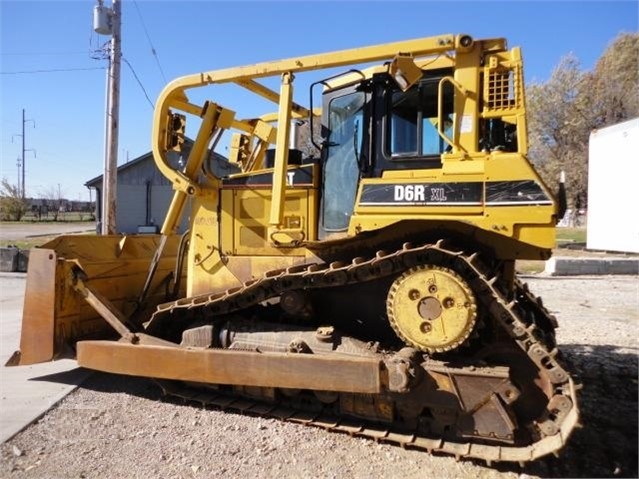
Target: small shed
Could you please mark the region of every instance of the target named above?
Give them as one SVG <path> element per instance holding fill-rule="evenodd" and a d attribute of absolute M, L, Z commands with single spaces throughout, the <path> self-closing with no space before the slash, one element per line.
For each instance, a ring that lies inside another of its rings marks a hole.
<path fill-rule="evenodd" d="M 637 155 L 639 148 L 639 118 L 635 118 L 593 131 L 590 136 L 589 147 L 588 191 L 587 232 L 587 248 L 591 249 L 635 253 L 639 253 L 639 215 L 632 213 L 636 204 L 636 191 L 639 178 L 639 163 Z"/>
<path fill-rule="evenodd" d="M 151 151 L 119 166 L 117 170 L 116 203 L 116 229 L 118 233 L 128 234 L 141 233 L 158 233 L 161 227 L 174 193 L 171 183 L 161 174 L 154 161 Z M 85 182 L 85 186 L 96 191 L 96 215 L 97 231 L 101 231 L 103 204 L 102 206 L 103 174 Z M 237 170 L 222 156 L 214 152 L 209 158 L 208 162 L 216 174 L 223 173 L 229 174 Z M 181 154 L 169 153 L 169 162 L 177 169 L 181 169 L 190 151 L 192 140 L 185 140 Z M 178 232 L 182 234 L 189 226 L 188 210 L 182 219 Z"/>

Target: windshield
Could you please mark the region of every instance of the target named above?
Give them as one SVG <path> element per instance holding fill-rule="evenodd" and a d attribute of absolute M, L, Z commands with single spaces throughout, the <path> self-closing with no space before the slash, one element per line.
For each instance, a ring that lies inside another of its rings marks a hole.
<path fill-rule="evenodd" d="M 325 231 L 341 231 L 347 229 L 353 210 L 359 176 L 358 156 L 361 151 L 363 132 L 363 109 L 365 102 L 365 94 L 361 92 L 354 92 L 331 99 L 329 105 L 328 127 L 329 131 L 327 155 L 324 165 L 323 226 Z"/>

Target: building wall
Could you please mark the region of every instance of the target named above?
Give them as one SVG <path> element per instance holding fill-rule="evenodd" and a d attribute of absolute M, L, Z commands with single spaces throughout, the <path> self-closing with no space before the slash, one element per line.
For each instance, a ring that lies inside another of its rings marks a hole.
<path fill-rule="evenodd" d="M 123 184 L 119 183 L 117 187 L 116 214 L 116 221 L 117 231 L 121 233 L 136 233 L 139 225 L 143 225 L 145 217 L 145 205 L 144 196 L 145 186 Z"/>
<path fill-rule="evenodd" d="M 157 168 L 150 153 L 135 160 L 129 164 L 122 165 L 118 169 L 116 199 L 116 228 L 118 233 L 131 234 L 138 233 L 140 226 L 156 225 L 159 231 L 163 222 L 174 192 L 171 184 L 160 172 Z M 102 177 L 98 177 L 91 186 L 96 187 L 96 192 L 100 199 L 99 203 L 101 209 Z M 188 227 L 187 218 L 183 218 L 178 232 L 184 232 Z"/>
<path fill-rule="evenodd" d="M 138 233 L 139 227 L 155 225 L 160 231 L 174 192 L 170 185 L 151 185 L 150 202 L 147 222 L 147 185 L 126 185 L 118 184 L 117 190 L 116 213 L 116 227 L 118 233 L 131 234 Z M 188 229 L 189 220 L 188 201 L 183 217 L 177 232 L 182 233 Z M 101 190 L 96 190 L 98 195 L 101 195 Z"/>

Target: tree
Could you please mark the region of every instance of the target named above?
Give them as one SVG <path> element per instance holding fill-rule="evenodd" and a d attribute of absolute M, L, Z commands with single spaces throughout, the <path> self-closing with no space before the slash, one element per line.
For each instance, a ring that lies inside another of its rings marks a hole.
<path fill-rule="evenodd" d="M 639 116 L 639 34 L 622 33 L 612 42 L 598 61 L 592 73 L 582 71 L 578 59 L 572 54 L 563 57 L 546 83 L 532 84 L 527 88 L 529 139 L 529 157 L 538 168 L 544 180 L 553 187 L 557 186 L 560 170 L 566 171 L 569 208 L 587 207 L 588 161 L 588 147 L 590 134 L 593 130 Z"/>
<path fill-rule="evenodd" d="M 319 157 L 320 153 L 313 143 L 321 143 L 321 119 L 317 116 L 313 118 L 313 127 L 312 138 L 310 128 L 311 124 L 309 119 L 302 120 L 297 122 L 296 139 L 298 149 L 301 150 L 304 157 Z"/>
<path fill-rule="evenodd" d="M 598 61 L 589 79 L 588 93 L 592 99 L 593 114 L 596 118 L 596 127 L 600 128 L 639 116 L 639 33 L 622 33 L 612 42 Z"/>
<path fill-rule="evenodd" d="M 532 84 L 527 90 L 529 118 L 530 145 L 529 152 L 530 159 L 538 168 L 545 181 L 556 189 L 560 171 L 565 171 L 567 180 L 566 184 L 569 206 L 574 207 L 579 203 L 583 204 L 587 195 L 587 161 L 588 139 L 593 126 L 593 120 L 590 116 L 590 100 L 584 93 L 588 80 L 587 75 L 581 71 L 579 60 L 571 54 L 563 58 L 551 74 L 551 78 L 544 84 Z"/>
<path fill-rule="evenodd" d="M 28 210 L 29 206 L 29 202 L 21 196 L 18 186 L 12 184 L 4 177 L 0 183 L 0 219 L 7 220 L 20 221 Z"/>
<path fill-rule="evenodd" d="M 51 186 L 45 190 L 41 192 L 41 197 L 46 200 L 48 211 L 53 213 L 54 218 L 52 219 L 57 222 L 59 214 L 64 208 L 66 201 L 60 188 L 60 186 L 58 183 L 57 187 Z"/>

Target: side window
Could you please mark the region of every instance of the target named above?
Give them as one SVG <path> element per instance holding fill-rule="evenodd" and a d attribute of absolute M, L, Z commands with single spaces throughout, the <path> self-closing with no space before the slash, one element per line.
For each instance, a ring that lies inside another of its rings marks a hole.
<path fill-rule="evenodd" d="M 438 133 L 438 88 L 439 78 L 431 78 L 421 82 L 405 92 L 395 90 L 390 96 L 390 115 L 387 150 L 392 158 L 418 157 L 439 155 L 447 150 L 448 144 Z M 453 114 L 453 89 L 449 83 L 444 83 L 444 95 L 443 116 L 444 124 L 442 130 L 449 138 L 452 134 Z"/>
<path fill-rule="evenodd" d="M 391 108 L 391 114 L 390 151 L 391 155 L 416 155 L 418 151 L 417 148 L 417 139 L 419 104 L 418 90 L 411 89 L 406 92 L 396 91 L 392 93 Z"/>

